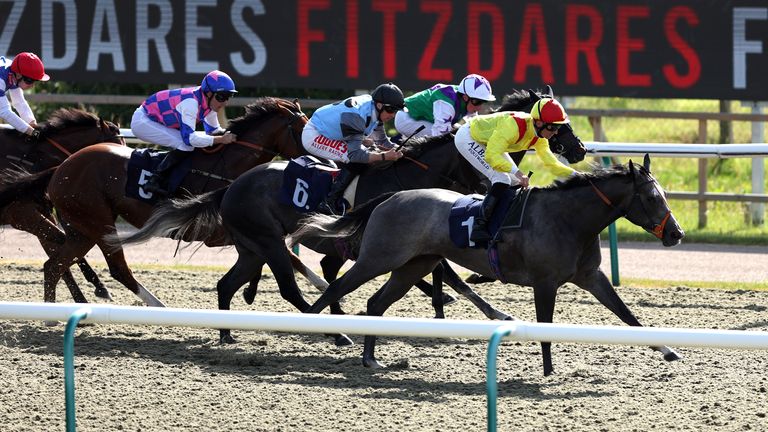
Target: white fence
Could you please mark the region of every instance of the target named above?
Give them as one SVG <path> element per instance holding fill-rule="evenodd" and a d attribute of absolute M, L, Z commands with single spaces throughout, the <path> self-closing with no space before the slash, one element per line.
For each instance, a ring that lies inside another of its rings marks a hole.
<path fill-rule="evenodd" d="M 495 321 L 373 317 L 239 311 L 232 311 L 81 304 L 18 302 L 0 302 L 0 319 L 67 321 L 74 312 L 86 306 L 90 311 L 84 323 L 178 326 L 217 329 L 221 328 L 299 333 L 343 333 L 363 335 L 482 339 L 488 340 L 499 326 L 510 326 L 514 329 L 504 340 L 590 343 L 657 346 L 662 345 L 741 349 L 768 349 L 768 332 L 755 331 L 663 328 L 530 323 L 523 321 Z"/>

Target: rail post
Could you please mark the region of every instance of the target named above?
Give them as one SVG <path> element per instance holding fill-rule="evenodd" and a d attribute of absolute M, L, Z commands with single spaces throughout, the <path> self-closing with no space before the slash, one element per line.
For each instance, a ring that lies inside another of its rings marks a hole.
<path fill-rule="evenodd" d="M 67 432 L 75 432 L 76 428 L 76 423 L 74 367 L 74 333 L 80 320 L 87 317 L 91 312 L 90 308 L 85 307 L 77 310 L 71 315 L 66 324 L 64 336 L 64 369 L 65 391 L 65 408 L 66 412 L 65 416 Z"/>

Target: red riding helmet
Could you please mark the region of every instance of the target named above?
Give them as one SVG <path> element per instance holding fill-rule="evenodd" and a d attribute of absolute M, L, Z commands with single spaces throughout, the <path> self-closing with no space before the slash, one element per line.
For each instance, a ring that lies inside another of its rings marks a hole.
<path fill-rule="evenodd" d="M 533 119 L 542 121 L 549 124 L 560 124 L 569 123 L 568 116 L 562 106 L 557 100 L 550 98 L 542 98 L 534 104 L 530 112 Z"/>
<path fill-rule="evenodd" d="M 39 81 L 47 81 L 51 78 L 45 72 L 43 62 L 36 54 L 29 52 L 23 52 L 16 55 L 13 60 L 11 66 L 12 71 L 26 77 Z"/>

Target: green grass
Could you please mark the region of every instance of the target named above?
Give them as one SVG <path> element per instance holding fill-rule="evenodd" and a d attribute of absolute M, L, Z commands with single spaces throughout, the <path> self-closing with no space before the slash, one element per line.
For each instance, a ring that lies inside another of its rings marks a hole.
<path fill-rule="evenodd" d="M 751 225 L 747 203 L 721 202 L 708 202 L 707 227 L 698 229 L 698 203 L 694 201 L 672 200 L 670 204 L 674 215 L 685 231 L 687 242 L 760 245 L 768 245 L 768 227 Z M 603 118 L 603 126 L 608 140 L 618 142 L 639 142 L 696 143 L 698 139 L 698 121 L 687 120 Z M 631 109 L 671 111 L 719 112 L 718 101 L 692 100 L 658 100 L 580 97 L 573 100 L 568 108 L 617 109 Z M 708 192 L 747 193 L 752 192 L 751 185 L 752 159 L 746 158 L 708 159 Z M 694 158 L 652 158 L 652 172 L 665 190 L 679 192 L 683 191 L 696 192 L 698 185 L 698 160 Z M 521 164 L 521 170 L 534 172 L 531 183 L 539 186 L 549 184 L 554 177 L 543 169 L 537 158 L 528 156 Z M 620 240 L 658 241 L 642 229 L 623 219 L 616 224 Z M 751 124 L 747 122 L 732 122 L 734 143 L 746 143 L 751 141 Z M 572 117 L 573 127 L 582 140 L 592 140 L 592 128 L 585 117 Z M 708 121 L 708 143 L 716 143 L 720 133 L 720 122 Z M 594 158 L 589 159 L 575 166 L 578 170 L 587 170 L 596 162 Z M 733 112 L 750 112 L 747 108 L 731 103 Z M 618 158 L 619 162 L 626 163 L 629 158 Z"/>

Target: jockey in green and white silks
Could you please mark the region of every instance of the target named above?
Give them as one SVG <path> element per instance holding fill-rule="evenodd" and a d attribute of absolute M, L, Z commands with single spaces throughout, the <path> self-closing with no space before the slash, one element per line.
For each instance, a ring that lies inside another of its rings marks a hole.
<path fill-rule="evenodd" d="M 423 130 L 414 136 L 435 136 L 450 132 L 455 124 L 467 116 L 475 115 L 484 103 L 495 100 L 490 83 L 482 75 L 472 74 L 464 78 L 459 85 L 437 84 L 430 88 L 417 93 L 405 99 L 407 111 L 399 112 L 395 118 L 395 128 L 405 137 L 412 136 L 420 126 L 424 126 Z"/>

